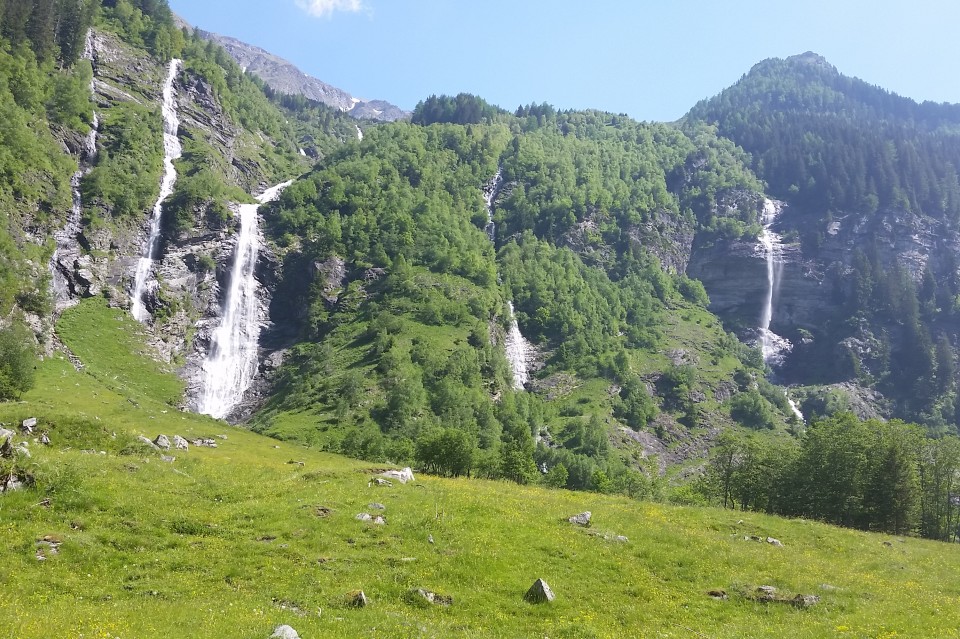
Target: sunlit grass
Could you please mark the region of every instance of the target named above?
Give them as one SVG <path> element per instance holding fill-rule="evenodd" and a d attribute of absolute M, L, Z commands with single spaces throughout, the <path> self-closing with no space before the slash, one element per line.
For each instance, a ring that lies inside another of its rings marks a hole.
<path fill-rule="evenodd" d="M 511 483 L 419 477 L 414 485 L 369 486 L 371 465 L 275 441 L 206 418 L 183 413 L 145 394 L 135 404 L 88 373 L 78 373 L 63 359 L 52 359 L 41 365 L 38 387 L 19 404 L 0 404 L 0 423 L 36 415 L 54 442 L 49 450 L 33 444 L 37 487 L 0 497 L 0 584 L 0 637 L 21 639 L 58 637 L 143 638 L 155 637 L 266 638 L 280 622 L 294 626 L 305 639 L 325 637 L 951 637 L 960 625 L 960 553 L 951 545 L 848 531 L 810 522 L 713 509 L 680 508 L 592 494 L 519 487 Z M 173 452 L 175 463 L 162 462 L 158 453 L 131 443 L 133 434 L 217 437 L 218 447 Z M 782 604 L 761 604 L 741 595 L 762 584 L 774 585 L 785 595 L 818 594 L 820 605 L 804 611 Z M 536 607 L 522 602 L 523 593 L 540 576 L 558 595 L 554 604 Z M 450 608 L 427 607 L 409 599 L 409 590 L 422 587 L 455 598 Z M 373 526 L 354 519 L 374 501 L 385 505 L 386 526 Z M 37 561 L 37 542 L 47 535 L 62 541 L 59 555 Z M 594 513 L 592 529 L 573 528 L 564 518 L 588 508 Z M 373 603 L 363 610 L 347 607 L 345 594 L 362 588 Z M 783 548 L 743 539 L 750 536 L 780 538 Z M 705 594 L 710 589 L 725 589 L 731 599 L 717 602 Z M 606 532 L 629 537 L 625 544 L 603 539 Z M 118 354 L 109 366 L 126 367 Z M 318 517 L 319 505 L 333 511 Z M 90 362 L 91 371 L 108 364 Z"/>

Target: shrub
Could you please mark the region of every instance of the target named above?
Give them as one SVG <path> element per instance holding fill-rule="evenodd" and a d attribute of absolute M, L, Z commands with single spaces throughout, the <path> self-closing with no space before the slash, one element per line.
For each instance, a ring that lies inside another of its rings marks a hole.
<path fill-rule="evenodd" d="M 36 350 L 34 337 L 30 330 L 21 324 L 15 322 L 10 327 L 0 330 L 0 402 L 19 398 L 22 393 L 32 388 L 35 381 L 35 366 Z"/>

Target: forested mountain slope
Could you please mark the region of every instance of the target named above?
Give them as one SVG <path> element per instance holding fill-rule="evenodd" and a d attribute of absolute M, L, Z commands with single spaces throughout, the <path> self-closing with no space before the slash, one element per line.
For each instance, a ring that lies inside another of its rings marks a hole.
<path fill-rule="evenodd" d="M 956 423 L 954 364 L 958 330 L 956 297 L 960 290 L 957 255 L 960 245 L 957 230 L 960 219 L 960 106 L 915 102 L 842 74 L 820 57 L 810 53 L 783 60 L 774 59 L 761 62 L 732 87 L 694 107 L 686 117 L 687 124 L 706 122 L 751 154 L 750 166 L 768 185 L 771 194 L 789 203 L 777 225 L 789 242 L 774 328 L 800 343 L 781 372 L 787 380 L 804 383 L 855 380 L 883 391 L 893 402 L 893 414 L 927 423 L 933 429 L 953 428 Z M 731 296 L 717 312 L 729 319 L 738 302 L 735 291 L 725 290 L 715 297 Z M 706 263 L 717 266 L 737 248 L 724 245 Z"/>

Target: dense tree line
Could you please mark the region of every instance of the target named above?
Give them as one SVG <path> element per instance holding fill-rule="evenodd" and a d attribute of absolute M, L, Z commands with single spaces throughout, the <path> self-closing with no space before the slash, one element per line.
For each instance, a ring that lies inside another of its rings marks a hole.
<path fill-rule="evenodd" d="M 705 492 L 725 507 L 813 518 L 840 525 L 901 535 L 912 534 L 947 541 L 960 539 L 960 508 L 956 500 L 956 484 L 960 463 L 960 441 L 955 437 L 929 438 L 921 427 L 898 421 L 859 420 L 849 412 L 813 422 L 799 440 L 765 438 L 724 433 L 711 455 L 703 485 Z"/>

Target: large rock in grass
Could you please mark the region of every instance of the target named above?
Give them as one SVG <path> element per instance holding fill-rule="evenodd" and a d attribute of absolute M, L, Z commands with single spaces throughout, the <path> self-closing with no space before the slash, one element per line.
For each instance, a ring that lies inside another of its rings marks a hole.
<path fill-rule="evenodd" d="M 282 625 L 275 628 L 274 632 L 270 637 L 270 639 L 300 639 L 299 635 L 295 629 L 288 625 Z"/>
<path fill-rule="evenodd" d="M 28 435 L 33 433 L 33 429 L 37 426 L 37 418 L 34 417 L 23 420 L 21 428 L 24 433 Z"/>
<path fill-rule="evenodd" d="M 592 515 L 590 511 L 586 511 L 575 515 L 568 518 L 568 522 L 575 525 L 586 527 L 590 526 L 591 520 Z"/>
<path fill-rule="evenodd" d="M 536 604 L 548 603 L 554 601 L 555 595 L 547 583 L 542 579 L 537 579 L 524 596 L 524 600 L 529 603 Z"/>
<path fill-rule="evenodd" d="M 0 427 L 0 441 L 4 441 L 12 438 L 15 436 L 15 432 L 4 428 Z"/>
<path fill-rule="evenodd" d="M 171 442 L 165 435 L 161 434 L 152 442 L 157 448 L 164 450 L 169 450 L 171 447 Z"/>
<path fill-rule="evenodd" d="M 189 450 L 189 445 L 188 441 L 179 435 L 175 435 L 173 438 L 173 444 L 175 448 L 182 450 Z"/>
<path fill-rule="evenodd" d="M 407 467 L 402 470 L 389 470 L 382 473 L 382 476 L 394 479 L 404 484 L 408 482 L 414 482 L 415 478 L 411 468 Z"/>

